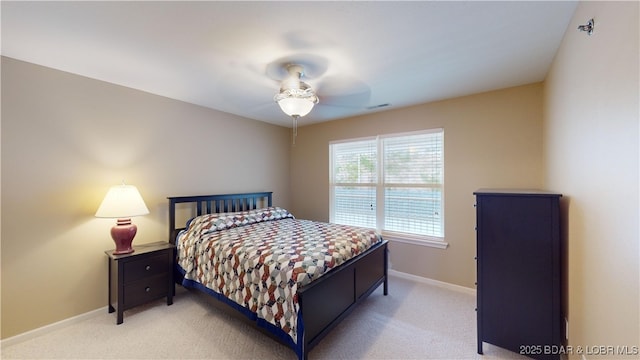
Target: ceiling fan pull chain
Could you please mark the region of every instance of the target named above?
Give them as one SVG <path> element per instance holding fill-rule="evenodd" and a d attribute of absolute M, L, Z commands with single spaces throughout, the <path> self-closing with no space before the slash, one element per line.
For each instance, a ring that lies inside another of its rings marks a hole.
<path fill-rule="evenodd" d="M 297 136 L 297 127 L 298 119 L 299 115 L 292 115 L 293 121 L 293 128 L 292 141 L 292 145 L 295 145 L 295 141 Z"/>

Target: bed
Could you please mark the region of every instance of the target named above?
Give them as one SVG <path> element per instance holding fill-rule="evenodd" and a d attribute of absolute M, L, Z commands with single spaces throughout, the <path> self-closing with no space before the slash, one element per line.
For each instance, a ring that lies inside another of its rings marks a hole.
<path fill-rule="evenodd" d="M 272 205 L 272 192 L 195 196 L 169 197 L 169 241 L 176 245 L 176 257 L 175 274 L 176 282 L 188 288 L 193 288 L 211 296 L 235 309 L 294 350 L 299 359 L 307 359 L 309 351 L 362 301 L 382 284 L 384 296 L 388 294 L 387 241 L 370 229 L 296 219 L 290 212 Z M 187 222 L 178 221 L 178 212 L 192 213 Z M 346 236 L 345 240 L 336 240 L 331 236 Z"/>

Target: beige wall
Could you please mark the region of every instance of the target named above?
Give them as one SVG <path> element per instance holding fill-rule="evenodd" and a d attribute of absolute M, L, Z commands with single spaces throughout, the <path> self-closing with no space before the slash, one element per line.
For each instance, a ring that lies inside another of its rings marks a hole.
<path fill-rule="evenodd" d="M 118 86 L 2 57 L 2 127 L 1 142 L 2 168 L 1 243 L 2 339 L 105 306 L 107 302 L 107 259 L 103 251 L 114 247 L 108 232 L 115 220 L 98 219 L 93 216 L 107 189 L 123 180 L 138 187 L 150 210 L 149 215 L 133 219 L 139 228 L 134 244 L 167 240 L 167 196 L 256 191 L 274 191 L 274 203 L 289 207 L 289 163 L 290 141 L 288 129 L 251 120 Z"/>
<path fill-rule="evenodd" d="M 360 117 L 300 127 L 295 146 L 292 150 L 291 175 L 293 210 L 297 217 L 326 221 L 329 217 L 329 141 L 434 128 L 444 128 L 445 140 L 445 240 L 450 244 L 446 250 L 395 242 L 390 244 L 390 260 L 394 270 L 473 288 L 475 280 L 475 215 L 473 190 L 484 187 L 513 187 L 540 188 L 542 180 L 542 84 L 529 85 L 401 109 L 387 111 Z"/>
<path fill-rule="evenodd" d="M 640 346 L 639 247 L 639 111 L 640 87 L 639 2 L 581 2 L 578 7 L 549 73 L 544 88 L 544 154 L 547 186 L 563 193 L 568 214 L 565 230 L 567 238 L 568 284 L 566 303 L 569 323 L 569 344 L 573 346 Z M 585 22 L 595 17 L 595 33 L 589 36 L 574 29 Z M 585 358 L 616 358 L 622 355 L 614 352 L 599 356 L 587 353 Z"/>

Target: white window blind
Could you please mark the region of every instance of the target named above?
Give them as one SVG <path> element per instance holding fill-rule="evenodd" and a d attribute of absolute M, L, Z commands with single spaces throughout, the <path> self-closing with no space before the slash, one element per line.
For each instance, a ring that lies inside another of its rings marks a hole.
<path fill-rule="evenodd" d="M 332 222 L 360 226 L 373 227 L 385 232 L 410 234 L 413 238 L 428 237 L 444 238 L 443 198 L 444 162 L 443 129 L 407 134 L 391 135 L 370 139 L 330 143 L 331 163 L 331 211 L 330 218 Z"/>
<path fill-rule="evenodd" d="M 376 228 L 376 188 L 378 179 L 377 160 L 377 148 L 376 139 L 362 140 L 335 144 L 331 146 L 332 160 L 332 195 L 333 202 L 332 221 L 336 223 Z"/>
<path fill-rule="evenodd" d="M 443 159 L 443 131 L 413 135 L 387 137 L 382 139 L 384 172 L 383 184 L 384 188 L 384 223 L 382 227 L 385 230 L 437 237 L 443 237 L 442 210 Z"/>

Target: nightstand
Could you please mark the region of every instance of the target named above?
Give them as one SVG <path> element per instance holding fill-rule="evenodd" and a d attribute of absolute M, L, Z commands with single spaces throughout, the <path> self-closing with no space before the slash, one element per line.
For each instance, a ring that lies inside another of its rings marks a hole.
<path fill-rule="evenodd" d="M 123 320 L 123 312 L 134 307 L 156 299 L 167 297 L 167 305 L 173 304 L 174 285 L 173 274 L 174 244 L 163 242 L 134 246 L 134 253 L 117 255 L 113 254 L 114 250 L 104 251 L 108 257 L 109 271 L 109 284 L 108 307 L 109 313 L 117 311 L 117 324 L 121 324 Z"/>

